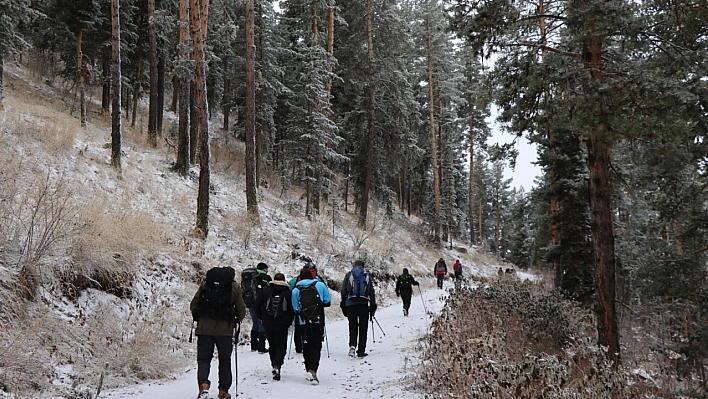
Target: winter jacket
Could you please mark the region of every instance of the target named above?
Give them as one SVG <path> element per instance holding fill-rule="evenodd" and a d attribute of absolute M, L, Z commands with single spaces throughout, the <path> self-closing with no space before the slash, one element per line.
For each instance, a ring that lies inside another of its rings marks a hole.
<path fill-rule="evenodd" d="M 204 285 L 200 286 L 190 304 L 190 309 L 193 316 L 197 323 L 197 327 L 195 331 L 195 335 L 229 336 L 233 336 L 236 322 L 240 323 L 244 318 L 246 314 L 246 307 L 243 300 L 240 285 L 236 282 L 232 282 L 231 302 L 233 307 L 236 320 L 218 320 L 203 316 L 198 315 L 200 304 L 200 295 Z"/>
<path fill-rule="evenodd" d="M 457 261 L 456 262 L 453 267 L 455 277 L 461 277 L 462 275 L 462 267 L 461 262 Z"/>
<path fill-rule="evenodd" d="M 288 284 L 290 289 L 292 290 L 294 289 L 296 284 L 300 281 L 299 278 L 300 277 L 295 277 L 291 279 Z M 319 276 L 314 277 L 320 282 L 324 283 L 324 280 Z"/>
<path fill-rule="evenodd" d="M 418 286 L 419 284 L 413 277 L 413 276 L 406 272 L 405 272 L 397 278 L 395 289 L 396 294 L 398 295 L 402 292 L 407 293 L 413 291 L 412 287 L 413 285 Z"/>
<path fill-rule="evenodd" d="M 292 292 L 288 286 L 288 284 L 283 281 L 278 281 L 276 280 L 271 282 L 269 286 L 264 288 L 259 294 L 254 304 L 254 308 L 259 319 L 266 325 L 278 324 L 285 325 L 291 325 L 295 314 L 292 304 Z M 287 310 L 284 314 L 276 316 L 275 318 L 266 312 L 266 307 L 268 300 L 272 294 L 278 292 L 283 292 L 284 300 L 288 302 Z"/>
<path fill-rule="evenodd" d="M 434 273 L 436 276 L 441 275 L 446 275 L 448 271 L 445 263 L 442 259 L 437 262 L 436 263 L 434 267 Z"/>
<path fill-rule="evenodd" d="M 304 287 L 316 283 L 315 286 L 320 296 L 320 298 L 323 303 L 323 307 L 331 307 L 331 298 L 329 290 L 325 284 L 317 280 L 313 279 L 300 280 L 295 286 L 295 288 L 292 292 L 292 303 L 296 313 L 300 311 L 300 306 L 299 302 L 300 296 L 300 287 Z M 300 325 L 304 325 L 305 323 L 300 317 L 296 317 L 295 320 Z"/>
<path fill-rule="evenodd" d="M 349 306 L 358 305 L 362 304 L 362 302 L 349 298 L 350 294 L 350 281 L 352 270 L 345 275 L 342 283 L 341 294 L 341 303 L 345 306 Z M 372 307 L 375 309 L 377 305 L 376 300 L 375 291 L 371 277 L 369 275 L 369 280 L 367 285 L 367 289 L 369 297 L 369 301 L 368 304 L 370 308 Z"/>

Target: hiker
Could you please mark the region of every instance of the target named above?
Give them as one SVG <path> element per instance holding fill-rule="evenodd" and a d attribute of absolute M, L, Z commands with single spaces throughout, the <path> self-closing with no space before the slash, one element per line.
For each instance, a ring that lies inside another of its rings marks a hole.
<path fill-rule="evenodd" d="M 272 369 L 273 379 L 277 381 L 281 379 L 281 370 L 287 350 L 288 332 L 291 323 L 295 314 L 292 304 L 292 292 L 285 280 L 285 276 L 281 273 L 276 273 L 270 285 L 264 288 L 258 296 L 254 307 L 258 313 L 258 317 L 264 325 L 269 346 L 269 353 Z"/>
<path fill-rule="evenodd" d="M 503 277 L 504 276 L 504 272 L 502 268 L 500 267 L 498 270 L 498 275 L 499 277 Z"/>
<path fill-rule="evenodd" d="M 459 259 L 458 258 L 453 266 L 453 267 L 455 282 L 455 288 L 458 289 L 460 288 L 462 280 L 462 265 Z"/>
<path fill-rule="evenodd" d="M 235 276 L 235 270 L 230 267 L 214 267 L 207 272 L 205 283 L 200 286 L 190 304 L 190 308 L 193 318 L 197 323 L 195 333 L 197 337 L 197 380 L 199 388 L 199 398 L 207 397 L 211 382 L 209 379 L 211 362 L 215 345 L 218 353 L 218 377 L 219 399 L 228 399 L 232 397 L 228 392 L 232 384 L 231 356 L 235 339 L 237 343 L 238 338 L 235 334 L 236 325 L 241 323 L 246 313 L 246 307 L 242 298 L 240 286 L 233 283 Z"/>
<path fill-rule="evenodd" d="M 296 313 L 295 322 L 302 327 L 303 356 L 306 370 L 306 379 L 314 385 L 320 384 L 317 374 L 319 366 L 322 344 L 324 337 L 324 308 L 331 306 L 331 297 L 327 286 L 322 282 L 314 278 L 309 268 L 300 271 L 300 281 L 296 283 L 295 287 L 292 292 L 292 303 Z"/>
<path fill-rule="evenodd" d="M 261 291 L 270 284 L 271 278 L 268 274 L 268 264 L 261 262 L 257 264 L 255 271 L 252 267 L 245 269 L 242 273 L 242 290 L 245 302 L 250 314 L 252 320 L 251 335 L 251 351 L 257 351 L 261 354 L 268 353 L 268 349 L 266 349 L 266 333 L 263 325 L 254 306 L 256 298 Z"/>
<path fill-rule="evenodd" d="M 395 291 L 397 296 L 401 297 L 403 304 L 403 310 L 404 316 L 408 316 L 411 303 L 412 292 L 413 292 L 412 285 L 419 286 L 419 284 L 413 277 L 409 272 L 407 268 L 403 268 L 402 274 L 398 277 L 396 282 Z"/>
<path fill-rule="evenodd" d="M 343 281 L 341 291 L 341 301 L 340 306 L 345 317 L 347 317 L 349 326 L 349 351 L 348 356 L 352 358 L 357 357 L 362 358 L 368 355 L 365 351 L 367 338 L 368 325 L 368 321 L 373 319 L 377 307 L 375 297 L 375 293 L 372 281 L 364 269 L 364 261 L 360 260 L 356 260 L 351 271 L 346 274 Z"/>
<path fill-rule="evenodd" d="M 295 345 L 295 349 L 296 353 L 302 353 L 302 329 L 305 327 L 298 324 L 299 323 L 294 323 L 293 340 Z M 317 275 L 317 270 L 316 266 L 312 261 L 308 261 L 301 270 L 309 270 L 314 278 L 321 282 L 326 283 L 321 277 Z M 294 289 L 297 282 L 300 281 L 300 276 L 298 273 L 298 276 L 293 278 L 289 282 L 289 287 L 292 291 Z"/>
<path fill-rule="evenodd" d="M 443 289 L 443 284 L 444 278 L 447 273 L 447 268 L 445 262 L 443 258 L 440 258 L 436 263 L 434 269 L 434 273 L 437 279 L 437 285 L 439 289 Z"/>

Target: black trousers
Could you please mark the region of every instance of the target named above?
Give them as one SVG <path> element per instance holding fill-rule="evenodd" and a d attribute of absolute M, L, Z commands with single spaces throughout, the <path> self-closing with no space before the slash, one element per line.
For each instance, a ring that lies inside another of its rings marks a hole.
<path fill-rule="evenodd" d="M 317 372 L 320 361 L 323 337 L 323 329 L 322 325 L 315 323 L 309 323 L 302 326 L 303 348 L 303 355 L 306 372 L 311 370 Z"/>
<path fill-rule="evenodd" d="M 228 391 L 232 384 L 231 356 L 233 348 L 233 338 L 230 336 L 221 336 L 201 335 L 197 337 L 197 376 L 198 384 L 205 382 L 212 384 L 209 380 L 211 362 L 214 354 L 214 347 L 216 347 L 218 354 L 219 381 L 218 388 Z"/>
<path fill-rule="evenodd" d="M 437 280 L 437 284 L 438 288 L 442 289 L 443 287 L 443 283 L 445 276 L 444 274 L 438 274 L 437 276 L 436 274 Z"/>
<path fill-rule="evenodd" d="M 272 367 L 280 367 L 283 365 L 285 356 L 287 351 L 288 338 L 289 324 L 275 323 L 265 324 L 266 335 L 269 345 L 269 354 Z"/>
<path fill-rule="evenodd" d="M 403 307 L 404 311 L 409 309 L 411 304 L 412 292 L 400 291 L 400 296 L 403 302 Z"/>
<path fill-rule="evenodd" d="M 302 337 L 303 336 L 302 332 L 305 326 L 301 325 L 296 322 L 294 328 L 294 339 L 295 349 L 297 353 L 302 353 L 303 348 Z"/>
<path fill-rule="evenodd" d="M 369 309 L 368 304 L 358 304 L 356 305 L 347 306 L 347 312 L 349 331 L 349 347 L 357 347 L 357 354 L 361 355 L 365 353 L 366 348 L 369 314 Z"/>

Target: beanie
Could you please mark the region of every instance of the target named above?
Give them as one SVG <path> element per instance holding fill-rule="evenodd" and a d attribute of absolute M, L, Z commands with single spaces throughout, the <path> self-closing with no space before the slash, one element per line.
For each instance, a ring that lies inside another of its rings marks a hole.
<path fill-rule="evenodd" d="M 285 277 L 283 273 L 276 273 L 273 278 L 277 281 L 285 281 Z"/>
<path fill-rule="evenodd" d="M 407 268 L 403 268 L 403 274 L 409 274 L 409 272 Z"/>
<path fill-rule="evenodd" d="M 308 280 L 313 278 L 313 276 L 310 270 L 306 269 L 302 269 L 300 273 L 299 278 L 301 280 Z"/>
<path fill-rule="evenodd" d="M 267 264 L 262 262 L 261 262 L 257 264 L 257 269 L 260 270 L 268 269 L 269 268 Z"/>

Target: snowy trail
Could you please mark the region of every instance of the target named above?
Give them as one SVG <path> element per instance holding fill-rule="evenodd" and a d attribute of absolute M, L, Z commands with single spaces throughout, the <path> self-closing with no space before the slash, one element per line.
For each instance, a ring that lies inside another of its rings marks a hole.
<path fill-rule="evenodd" d="M 320 384 L 314 387 L 306 380 L 302 356 L 292 349 L 290 359 L 286 358 L 282 371 L 282 381 L 273 381 L 268 355 L 251 352 L 249 346 L 238 346 L 238 397 L 252 399 L 261 398 L 278 399 L 311 397 L 344 398 L 420 398 L 403 385 L 402 378 L 412 373 L 412 366 L 418 365 L 417 340 L 429 330 L 430 319 L 425 313 L 419 292 L 414 292 L 409 317 L 403 316 L 400 300 L 396 300 L 393 304 L 377 311 L 376 317 L 386 335 L 382 334 L 378 325 L 369 325 L 367 348 L 369 356 L 363 359 L 348 359 L 348 328 L 346 319 L 331 320 L 327 324 L 330 357 L 327 356 L 327 342 L 323 343 L 322 356 L 318 373 Z M 196 358 L 194 366 L 176 380 L 148 383 L 139 386 L 104 392 L 101 396 L 116 399 L 192 399 L 197 397 Z M 427 311 L 438 313 L 442 305 L 440 298 L 445 292 L 436 288 L 422 292 Z M 215 357 L 211 370 L 212 387 L 209 397 L 217 398 L 217 362 Z M 328 313 L 340 311 L 338 307 L 328 309 Z M 231 392 L 235 399 L 234 390 L 232 386 Z"/>

